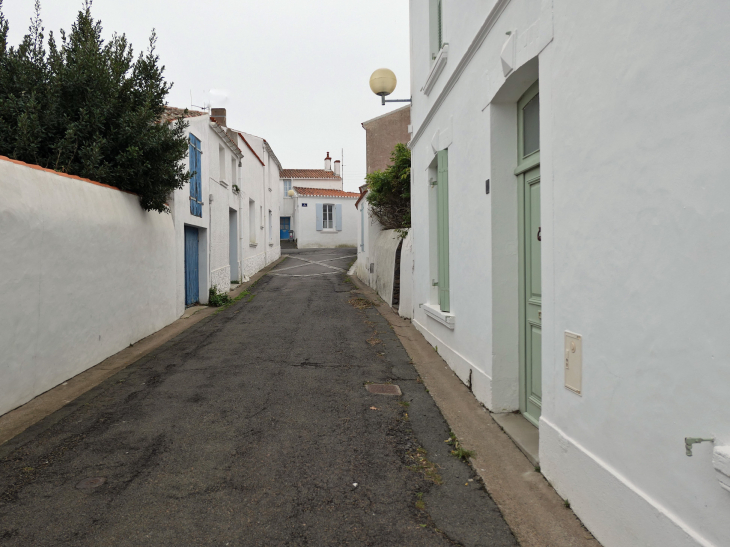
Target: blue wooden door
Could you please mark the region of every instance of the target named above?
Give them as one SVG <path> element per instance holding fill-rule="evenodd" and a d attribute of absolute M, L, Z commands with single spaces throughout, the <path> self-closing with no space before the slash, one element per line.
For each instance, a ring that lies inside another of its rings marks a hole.
<path fill-rule="evenodd" d="M 280 239 L 283 240 L 289 239 L 289 234 L 291 227 L 291 217 L 280 217 Z"/>
<path fill-rule="evenodd" d="M 189 306 L 199 302 L 198 247 L 198 229 L 189 226 L 185 226 L 185 305 Z"/>

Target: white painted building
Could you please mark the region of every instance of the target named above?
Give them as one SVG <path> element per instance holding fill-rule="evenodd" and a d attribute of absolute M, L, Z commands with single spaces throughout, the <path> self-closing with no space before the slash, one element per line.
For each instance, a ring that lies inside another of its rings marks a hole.
<path fill-rule="evenodd" d="M 649 0 L 592 2 L 539 0 L 411 0 L 412 162 L 413 322 L 481 401 L 494 412 L 518 411 L 539 428 L 539 457 L 542 472 L 604 546 L 730 546 L 730 491 L 719 483 L 723 467 L 730 442 L 730 420 L 726 409 L 730 371 L 725 302 L 730 298 L 729 188 L 725 155 L 730 136 L 730 73 L 724 69 L 730 56 L 729 2 L 665 4 Z M 692 458 L 686 455 L 684 437 L 714 438 L 714 442 L 694 444 Z"/>
<path fill-rule="evenodd" d="M 281 206 L 280 231 L 281 239 L 294 238 L 298 248 L 317 248 L 356 247 L 357 243 L 359 218 L 356 210 L 353 206 L 359 197 L 360 193 L 344 192 L 339 160 L 334 161 L 334 170 L 328 151 L 324 169 L 282 169 L 280 173 Z"/>
<path fill-rule="evenodd" d="M 246 213 L 240 232 L 243 261 L 243 273 L 247 278 L 280 257 L 281 253 L 278 225 L 280 215 L 281 197 L 279 174 L 281 165 L 269 144 L 265 139 L 247 133 L 234 130 L 238 145 L 244 152 L 241 185 L 241 207 Z"/>
<path fill-rule="evenodd" d="M 190 171 L 198 173 L 183 188 L 174 192 L 171 205 L 176 232 L 178 259 L 177 285 L 179 313 L 183 313 L 185 306 L 196 302 L 207 303 L 210 288 L 215 287 L 218 292 L 228 292 L 231 284 L 242 281 L 280 256 L 279 240 L 274 235 L 274 220 L 278 215 L 278 178 L 279 166 L 273 152 L 264 140 L 226 128 L 226 109 L 212 109 L 212 116 L 199 112 L 189 112 L 187 133 L 190 144 L 187 162 Z M 175 109 L 169 109 L 172 114 L 180 112 Z"/>

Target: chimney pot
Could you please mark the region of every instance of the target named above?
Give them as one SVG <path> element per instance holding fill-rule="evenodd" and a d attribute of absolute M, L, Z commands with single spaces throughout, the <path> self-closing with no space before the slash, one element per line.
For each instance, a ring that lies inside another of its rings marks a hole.
<path fill-rule="evenodd" d="M 340 175 L 341 177 L 341 164 L 340 160 L 335 160 L 334 165 L 334 175 L 339 177 Z"/>
<path fill-rule="evenodd" d="M 331 165 L 331 159 L 329 153 L 328 151 L 324 163 L 324 168 L 326 171 L 330 171 L 332 170 Z"/>
<path fill-rule="evenodd" d="M 211 117 L 218 123 L 223 127 L 227 127 L 226 120 L 226 108 L 211 108 Z"/>

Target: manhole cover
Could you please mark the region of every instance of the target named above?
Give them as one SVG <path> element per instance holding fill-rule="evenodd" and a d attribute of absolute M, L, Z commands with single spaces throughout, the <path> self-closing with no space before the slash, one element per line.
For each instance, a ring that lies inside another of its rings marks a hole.
<path fill-rule="evenodd" d="M 396 395 L 398 396 L 402 394 L 400 389 L 398 385 L 390 384 L 369 384 L 365 387 L 369 392 L 375 394 L 392 395 Z"/>
<path fill-rule="evenodd" d="M 93 478 L 88 478 L 81 481 L 76 485 L 76 488 L 82 490 L 87 490 L 96 488 L 100 486 L 106 482 L 106 477 L 91 477 Z"/>

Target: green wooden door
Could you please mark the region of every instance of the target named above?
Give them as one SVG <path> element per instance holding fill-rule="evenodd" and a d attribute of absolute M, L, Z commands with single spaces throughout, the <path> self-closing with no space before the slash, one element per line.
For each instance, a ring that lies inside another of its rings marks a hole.
<path fill-rule="evenodd" d="M 538 83 L 535 83 L 518 102 L 518 167 L 515 172 L 518 177 L 518 206 L 520 235 L 519 239 L 520 285 L 520 351 L 521 373 L 520 406 L 522 414 L 533 424 L 538 425 L 541 412 L 541 247 L 542 234 L 540 215 L 539 98 Z"/>
<path fill-rule="evenodd" d="M 540 194 L 540 170 L 537 166 L 521 176 L 523 216 L 523 261 L 524 267 L 523 290 L 524 372 L 523 376 L 524 390 L 523 412 L 528 419 L 537 425 L 541 410 L 541 249 Z"/>

